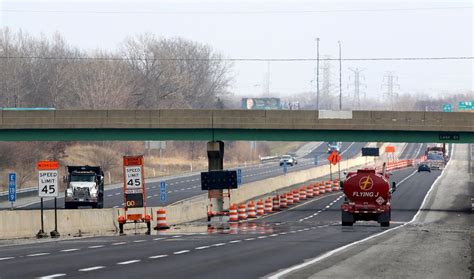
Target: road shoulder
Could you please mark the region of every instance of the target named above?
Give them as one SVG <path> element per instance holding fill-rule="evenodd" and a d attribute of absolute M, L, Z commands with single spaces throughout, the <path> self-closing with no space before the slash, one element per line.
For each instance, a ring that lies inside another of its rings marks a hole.
<path fill-rule="evenodd" d="M 458 145 L 445 175 L 441 176 L 427 201 L 414 222 L 405 226 L 349 248 L 304 268 L 288 274 L 285 278 L 470 278 L 471 252 L 470 244 L 472 223 L 471 210 L 472 182 L 468 173 L 469 163 L 469 149 L 467 145 Z"/>

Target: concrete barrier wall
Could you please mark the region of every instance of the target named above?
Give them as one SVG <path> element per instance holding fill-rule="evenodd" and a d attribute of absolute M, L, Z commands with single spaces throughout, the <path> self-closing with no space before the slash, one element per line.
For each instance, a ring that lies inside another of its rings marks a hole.
<path fill-rule="evenodd" d="M 101 234 L 115 231 L 118 227 L 117 218 L 119 214 L 123 214 L 123 209 L 83 209 L 79 210 L 58 210 L 58 230 L 62 235 L 75 234 L 79 231 L 86 234 Z M 231 203 L 240 203 L 245 201 L 289 186 L 293 184 L 303 183 L 310 180 L 329 174 L 329 166 L 325 165 L 305 170 L 294 172 L 288 174 L 246 184 L 245 186 L 231 192 Z M 40 210 L 16 210 L 14 211 L 0 211 L 0 239 L 27 237 L 32 237 L 40 230 Z M 174 203 L 165 207 L 167 214 L 167 219 L 169 224 L 177 224 L 196 220 L 206 218 L 208 201 L 206 195 L 201 195 L 192 198 Z M 44 214 L 45 232 L 48 233 L 54 229 L 54 210 L 47 210 Z M 360 157 L 347 160 L 341 164 L 341 168 L 348 168 L 364 164 L 367 159 Z M 153 224 L 156 218 L 156 210 L 159 208 L 150 208 L 146 211 L 152 214 Z M 138 212 L 143 212 L 143 209 L 135 209 L 129 213 Z"/>

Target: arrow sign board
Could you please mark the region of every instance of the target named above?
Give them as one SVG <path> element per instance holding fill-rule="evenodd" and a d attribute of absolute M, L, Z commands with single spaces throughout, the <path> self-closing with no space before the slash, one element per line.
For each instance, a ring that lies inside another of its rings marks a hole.
<path fill-rule="evenodd" d="M 57 161 L 41 161 L 37 163 L 38 177 L 38 196 L 42 198 L 45 197 L 58 197 L 59 192 L 58 185 L 58 177 L 59 179 L 58 169 L 59 165 Z"/>
<path fill-rule="evenodd" d="M 9 173 L 8 176 L 8 186 L 9 192 L 8 197 L 8 201 L 13 202 L 17 201 L 16 200 L 16 173 Z"/>
<path fill-rule="evenodd" d="M 160 201 L 165 202 L 167 198 L 166 186 L 166 182 L 162 181 L 161 183 L 160 181 Z"/>
<path fill-rule="evenodd" d="M 334 165 L 335 165 L 341 160 L 341 156 L 339 155 L 337 151 L 333 151 L 327 158 L 330 163 Z"/>

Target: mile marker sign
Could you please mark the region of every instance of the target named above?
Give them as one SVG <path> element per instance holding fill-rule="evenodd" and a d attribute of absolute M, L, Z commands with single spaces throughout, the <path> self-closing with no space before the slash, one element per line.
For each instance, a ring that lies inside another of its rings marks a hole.
<path fill-rule="evenodd" d="M 57 161 L 41 161 L 37 163 L 38 175 L 38 197 L 58 197 L 58 169 L 59 165 Z"/>

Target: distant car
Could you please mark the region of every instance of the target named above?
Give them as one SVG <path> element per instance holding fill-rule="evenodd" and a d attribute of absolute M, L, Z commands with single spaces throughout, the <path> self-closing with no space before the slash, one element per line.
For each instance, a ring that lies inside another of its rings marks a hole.
<path fill-rule="evenodd" d="M 280 166 L 283 166 L 286 161 L 286 165 L 293 166 L 297 164 L 297 162 L 296 158 L 290 155 L 283 155 L 280 160 L 279 163 Z"/>
<path fill-rule="evenodd" d="M 418 168 L 418 172 L 427 171 L 427 172 L 431 172 L 430 166 L 427 164 L 423 163 L 419 165 Z"/>

